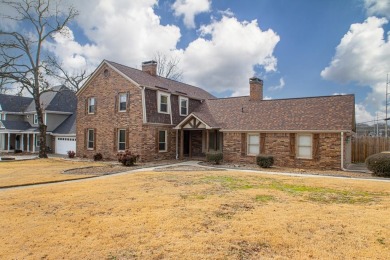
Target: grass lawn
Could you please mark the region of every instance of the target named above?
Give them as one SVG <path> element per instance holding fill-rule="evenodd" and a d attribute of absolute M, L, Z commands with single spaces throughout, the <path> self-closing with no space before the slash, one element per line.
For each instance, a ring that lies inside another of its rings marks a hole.
<path fill-rule="evenodd" d="M 163 259 L 274 259 L 390 259 L 390 183 L 334 179 L 275 176 L 251 173 L 223 171 L 177 172 L 143 172 L 90 180 L 77 183 L 65 183 L 42 187 L 29 187 L 24 189 L 0 191 L 0 259 Z"/>
<path fill-rule="evenodd" d="M 4 187 L 29 184 L 46 182 L 63 180 L 76 179 L 88 177 L 87 175 L 79 175 L 61 174 L 64 170 L 81 167 L 92 166 L 101 166 L 101 163 L 87 162 L 79 162 L 60 159 L 39 159 L 35 160 L 18 161 L 8 162 L 0 162 L 0 187 Z"/>

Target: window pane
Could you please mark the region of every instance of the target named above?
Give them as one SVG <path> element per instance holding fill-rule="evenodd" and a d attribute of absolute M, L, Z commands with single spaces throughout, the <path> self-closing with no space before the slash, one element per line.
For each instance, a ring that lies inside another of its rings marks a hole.
<path fill-rule="evenodd" d="M 127 94 L 121 94 L 120 97 L 120 102 L 126 102 L 127 96 Z"/>
<path fill-rule="evenodd" d="M 162 96 L 160 96 L 161 98 L 160 102 L 161 101 L 160 103 L 163 104 L 167 104 L 167 96 L 160 95 Z"/>
<path fill-rule="evenodd" d="M 166 150 L 165 147 L 166 144 L 164 143 L 159 143 L 159 151 L 165 151 Z"/>
<path fill-rule="evenodd" d="M 249 135 L 249 144 L 259 144 L 259 136 L 257 135 Z"/>
<path fill-rule="evenodd" d="M 259 154 L 259 145 L 249 145 L 248 150 L 248 154 L 255 154 L 255 155 Z"/>
<path fill-rule="evenodd" d="M 165 131 L 159 131 L 159 140 L 160 144 L 161 142 L 165 142 Z"/>
<path fill-rule="evenodd" d="M 90 98 L 90 104 L 92 107 L 95 103 L 95 98 Z"/>
<path fill-rule="evenodd" d="M 299 146 L 311 146 L 311 136 L 307 135 L 299 135 Z"/>
<path fill-rule="evenodd" d="M 119 108 L 120 111 L 124 111 L 126 110 L 127 102 L 127 94 L 120 94 L 120 99 L 119 97 L 120 101 Z"/>
<path fill-rule="evenodd" d="M 160 111 L 165 112 L 167 112 L 167 104 L 163 104 L 161 103 L 160 107 Z"/>
<path fill-rule="evenodd" d="M 299 147 L 298 149 L 298 153 L 299 153 L 298 157 L 307 158 L 311 158 L 311 147 Z"/>
<path fill-rule="evenodd" d="M 119 150 L 125 150 L 125 143 L 119 143 Z"/>
<path fill-rule="evenodd" d="M 187 108 L 185 107 L 181 107 L 181 114 L 183 115 L 187 115 Z"/>
<path fill-rule="evenodd" d="M 125 130 L 119 130 L 119 142 L 125 142 Z"/>

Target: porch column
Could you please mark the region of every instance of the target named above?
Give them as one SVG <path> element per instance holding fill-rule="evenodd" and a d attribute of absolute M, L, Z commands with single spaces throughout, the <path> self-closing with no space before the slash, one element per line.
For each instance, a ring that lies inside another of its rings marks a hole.
<path fill-rule="evenodd" d="M 10 133 L 6 134 L 8 135 L 8 142 L 7 149 L 9 153 L 10 150 Z"/>
<path fill-rule="evenodd" d="M 184 147 L 183 149 L 184 141 L 184 132 L 182 128 L 180 131 L 180 159 L 183 159 L 183 155 Z"/>
<path fill-rule="evenodd" d="M 209 151 L 209 130 L 206 130 L 206 153 L 210 152 Z"/>
<path fill-rule="evenodd" d="M 27 134 L 27 151 L 30 152 L 30 134 Z"/>
<path fill-rule="evenodd" d="M 22 134 L 21 143 L 21 150 L 24 151 L 24 134 Z"/>

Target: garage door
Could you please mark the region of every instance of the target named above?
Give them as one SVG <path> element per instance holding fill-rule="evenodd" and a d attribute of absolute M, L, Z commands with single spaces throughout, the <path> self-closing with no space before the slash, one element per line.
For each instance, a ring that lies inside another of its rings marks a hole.
<path fill-rule="evenodd" d="M 74 137 L 56 137 L 55 144 L 55 153 L 58 154 L 67 154 L 67 151 L 72 150 L 72 151 L 76 151 L 76 138 Z"/>

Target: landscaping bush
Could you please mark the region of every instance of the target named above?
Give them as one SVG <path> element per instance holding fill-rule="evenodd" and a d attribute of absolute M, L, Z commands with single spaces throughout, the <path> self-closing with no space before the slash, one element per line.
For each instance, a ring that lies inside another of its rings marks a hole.
<path fill-rule="evenodd" d="M 223 159 L 223 154 L 220 152 L 208 152 L 210 153 L 206 153 L 206 157 L 207 161 L 211 162 L 215 162 L 215 164 L 219 165 L 220 163 Z"/>
<path fill-rule="evenodd" d="M 20 153 L 22 153 L 24 151 L 15 149 L 14 152 L 15 154 Z"/>
<path fill-rule="evenodd" d="M 120 162 L 125 166 L 133 166 L 139 158 L 139 155 L 133 154 L 131 151 L 127 150 L 124 152 L 122 152 L 117 154 L 118 162 Z"/>
<path fill-rule="evenodd" d="M 99 161 L 103 160 L 103 157 L 101 153 L 97 153 L 93 156 L 94 160 L 95 161 Z"/>
<path fill-rule="evenodd" d="M 390 153 L 377 153 L 379 154 L 375 154 L 368 157 L 365 162 L 367 167 L 370 171 L 372 171 L 374 176 L 386 177 L 390 177 Z"/>
<path fill-rule="evenodd" d="M 72 150 L 68 150 L 70 151 L 67 151 L 68 157 L 69 158 L 74 158 L 76 153 Z"/>
<path fill-rule="evenodd" d="M 258 165 L 263 168 L 270 168 L 274 163 L 274 157 L 272 155 L 268 155 L 260 154 L 256 157 L 257 166 Z"/>

